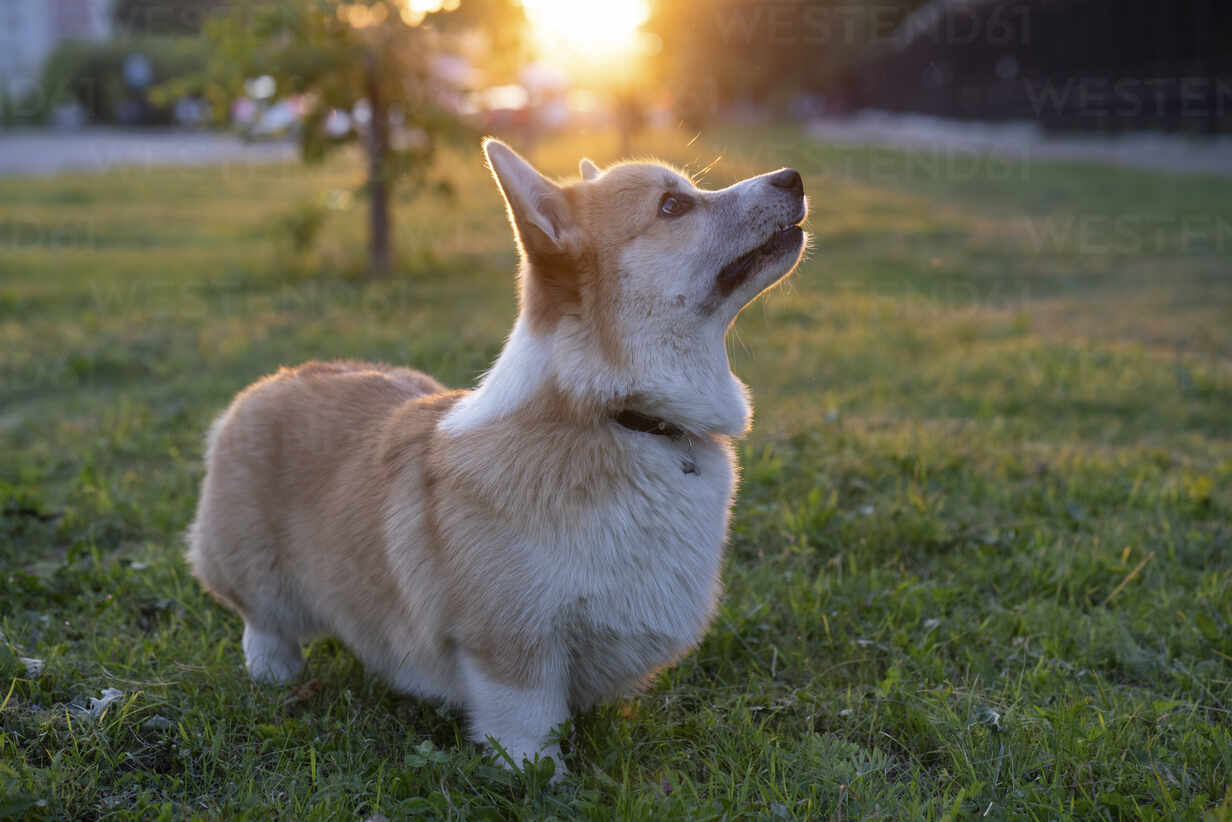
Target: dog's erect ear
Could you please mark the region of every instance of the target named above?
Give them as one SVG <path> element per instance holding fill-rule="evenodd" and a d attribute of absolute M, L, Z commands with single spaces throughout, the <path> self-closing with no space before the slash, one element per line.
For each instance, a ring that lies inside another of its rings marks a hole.
<path fill-rule="evenodd" d="M 589 181 L 598 176 L 601 172 L 599 168 L 588 158 L 582 158 L 579 163 L 579 171 L 581 176 L 584 181 Z"/>
<path fill-rule="evenodd" d="M 492 172 L 505 198 L 512 223 L 524 249 L 528 254 L 565 252 L 570 251 L 574 225 L 571 209 L 562 189 L 539 173 L 534 167 L 503 143 L 493 138 L 484 140 L 484 150 Z"/>

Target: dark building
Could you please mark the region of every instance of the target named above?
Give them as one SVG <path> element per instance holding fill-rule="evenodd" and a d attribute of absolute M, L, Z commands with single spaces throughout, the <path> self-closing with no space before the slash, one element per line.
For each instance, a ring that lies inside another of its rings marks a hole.
<path fill-rule="evenodd" d="M 1232 132 L 1232 2 L 1224 0 L 930 0 L 913 13 L 887 39 L 840 77 L 834 96 L 841 109 L 849 111 L 870 108 L 981 120 L 1032 120 L 1049 129 L 1112 132 L 1142 129 L 1200 133 Z"/>

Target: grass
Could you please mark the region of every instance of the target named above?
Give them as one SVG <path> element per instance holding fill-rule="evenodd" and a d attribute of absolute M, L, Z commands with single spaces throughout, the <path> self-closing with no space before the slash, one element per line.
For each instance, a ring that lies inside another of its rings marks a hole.
<path fill-rule="evenodd" d="M 824 146 L 784 128 L 648 137 L 647 149 L 698 170 L 722 154 L 709 186 L 790 163 L 802 171 L 812 198 L 816 250 L 792 281 L 743 314 L 730 339 L 733 365 L 755 394 L 758 423 L 741 450 L 744 480 L 731 531 L 723 606 L 705 642 L 647 692 L 576 718 L 568 761 L 577 778 L 550 790 L 541 771 L 513 776 L 486 764 L 455 713 L 392 695 L 333 640 L 309 647 L 310 686 L 257 688 L 243 675 L 239 620 L 202 594 L 183 566 L 181 536 L 196 499 L 204 427 L 238 388 L 279 366 L 314 357 L 360 357 L 414 364 L 455 385 L 468 385 L 496 354 L 513 317 L 512 250 L 499 200 L 472 147 L 436 170 L 455 192 L 398 204 L 399 276 L 369 285 L 353 275 L 362 254 L 362 210 L 347 203 L 359 166 L 344 158 L 311 171 L 296 167 L 142 170 L 0 183 L 0 819 L 113 819 L 582 818 L 603 819 L 1232 819 L 1232 197 L 1226 181 L 1106 168 Z M 570 174 L 580 154 L 610 160 L 615 141 L 592 134 L 544 144 L 535 158 L 553 173 Z M 330 210 L 316 251 L 291 252 L 287 226 L 315 207 Z M 84 709 L 108 687 L 124 693 L 95 719 Z M 43 659 L 42 675 L 31 676 L 18 657 Z"/>

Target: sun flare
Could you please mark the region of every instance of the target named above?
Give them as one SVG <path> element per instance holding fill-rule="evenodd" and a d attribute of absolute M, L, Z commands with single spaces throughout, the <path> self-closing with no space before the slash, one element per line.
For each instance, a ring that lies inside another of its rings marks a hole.
<path fill-rule="evenodd" d="M 633 56 L 645 50 L 644 36 L 638 29 L 649 18 L 650 10 L 647 0 L 521 0 L 532 29 L 541 60 L 576 68 L 594 68 Z"/>

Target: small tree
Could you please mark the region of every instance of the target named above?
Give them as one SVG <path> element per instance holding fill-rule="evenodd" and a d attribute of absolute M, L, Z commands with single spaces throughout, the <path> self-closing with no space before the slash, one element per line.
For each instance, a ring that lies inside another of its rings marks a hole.
<path fill-rule="evenodd" d="M 389 273 L 393 254 L 390 226 L 390 196 L 396 182 L 412 186 L 422 185 L 436 145 L 443 136 L 461 131 L 460 117 L 432 72 L 431 58 L 448 49 L 452 32 L 461 29 L 485 28 L 504 38 L 517 29 L 517 9 L 507 0 L 467 0 L 465 13 L 456 0 L 364 0 L 358 3 L 335 0 L 254 0 L 230 7 L 205 23 L 205 35 L 214 46 L 206 89 L 216 112 L 225 112 L 250 78 L 268 75 L 274 78 L 279 97 L 298 96 L 305 108 L 299 133 L 301 155 L 308 163 L 322 160 L 330 150 L 353 139 L 360 139 L 367 161 L 366 195 L 369 203 L 369 271 L 375 277 Z M 355 128 L 342 135 L 330 136 L 325 123 L 336 111 L 354 117 Z"/>

